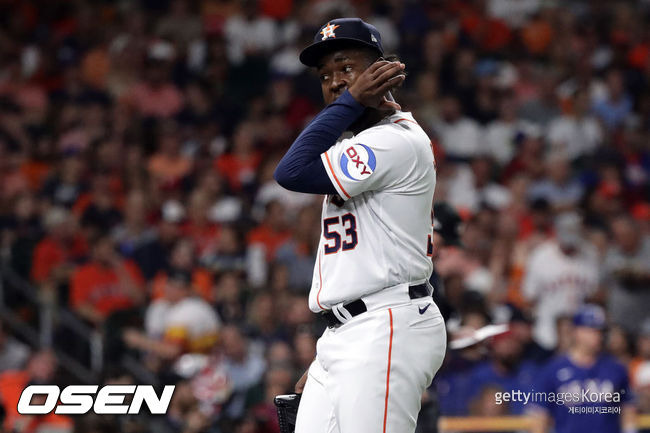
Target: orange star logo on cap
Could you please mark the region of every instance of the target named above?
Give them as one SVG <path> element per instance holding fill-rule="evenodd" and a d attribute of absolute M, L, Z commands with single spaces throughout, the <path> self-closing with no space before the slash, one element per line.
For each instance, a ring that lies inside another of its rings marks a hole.
<path fill-rule="evenodd" d="M 333 25 L 329 23 L 328 24 L 328 25 L 322 29 L 320 33 L 324 35 L 323 36 L 322 40 L 324 40 L 330 38 L 335 38 L 336 36 L 334 32 L 335 29 L 339 27 L 339 25 Z"/>

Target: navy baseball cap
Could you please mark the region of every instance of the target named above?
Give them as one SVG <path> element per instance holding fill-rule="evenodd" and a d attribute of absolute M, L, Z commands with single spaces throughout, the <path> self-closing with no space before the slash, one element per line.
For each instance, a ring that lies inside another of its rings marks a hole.
<path fill-rule="evenodd" d="M 372 48 L 376 50 L 379 57 L 384 54 L 379 31 L 373 26 L 365 22 L 359 18 L 338 18 L 330 21 L 321 27 L 314 37 L 314 42 L 301 52 L 299 57 L 301 62 L 307 66 L 314 67 L 318 66 L 318 61 L 324 55 L 334 50 L 348 48 L 355 46 L 363 46 Z"/>
<path fill-rule="evenodd" d="M 591 304 L 588 304 L 583 306 L 577 311 L 573 317 L 573 322 L 574 326 L 590 327 L 591 328 L 602 330 L 606 327 L 606 317 L 603 309 L 599 306 Z"/>

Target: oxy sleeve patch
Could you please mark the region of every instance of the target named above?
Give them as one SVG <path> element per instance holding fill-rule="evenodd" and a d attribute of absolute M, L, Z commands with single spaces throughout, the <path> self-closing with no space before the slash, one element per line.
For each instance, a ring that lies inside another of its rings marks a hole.
<path fill-rule="evenodd" d="M 359 143 L 347 145 L 341 154 L 340 165 L 343 174 L 351 180 L 358 181 L 364 180 L 371 176 L 376 167 L 376 158 L 372 149 L 366 145 Z"/>

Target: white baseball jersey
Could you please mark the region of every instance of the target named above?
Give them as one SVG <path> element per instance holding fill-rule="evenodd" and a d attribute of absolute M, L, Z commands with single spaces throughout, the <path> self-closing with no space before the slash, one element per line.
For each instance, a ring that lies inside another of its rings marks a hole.
<path fill-rule="evenodd" d="M 341 139 L 321 156 L 326 171 L 343 202 L 334 196 L 326 196 L 322 212 L 322 231 L 309 299 L 310 309 L 316 313 L 340 303 L 352 301 L 364 296 L 401 283 L 421 283 L 428 279 L 432 271 L 431 252 L 432 221 L 431 210 L 436 180 L 434 160 L 430 139 L 409 113 L 397 112 L 355 136 Z"/>
<path fill-rule="evenodd" d="M 557 341 L 555 321 L 560 315 L 567 314 L 571 315 L 584 303 L 586 298 L 597 290 L 599 282 L 599 275 L 597 255 L 593 248 L 582 247 L 580 253 L 572 257 L 563 254 L 556 242 L 550 241 L 540 245 L 532 251 L 528 263 L 522 287 L 524 296 L 535 303 L 534 311 L 536 318 L 534 335 L 539 344 L 550 349 L 554 348 Z"/>

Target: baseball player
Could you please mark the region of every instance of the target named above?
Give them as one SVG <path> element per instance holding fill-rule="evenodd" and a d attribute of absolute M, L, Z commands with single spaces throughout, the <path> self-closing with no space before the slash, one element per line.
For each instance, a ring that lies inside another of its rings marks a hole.
<path fill-rule="evenodd" d="M 446 342 L 444 321 L 431 296 L 432 288 L 427 282 L 432 270 L 432 204 L 436 175 L 430 140 L 409 112 L 403 112 L 388 92 L 404 81 L 404 63 L 384 61 L 380 34 L 374 27 L 357 18 L 334 19 L 322 26 L 311 45 L 301 52 L 300 61 L 318 71 L 326 107 L 301 133 L 277 167 L 274 178 L 289 190 L 326 195 L 323 201 L 320 240 L 309 299 L 309 309 L 324 316 L 329 325 L 317 343 L 317 355 L 308 371 L 298 412 L 296 433 L 341 433 L 414 432 L 423 392 L 430 384 L 444 357 Z M 302 388 L 302 378 L 296 387 L 299 393 Z"/>
<path fill-rule="evenodd" d="M 532 413 L 537 417 L 533 432 L 544 433 L 550 431 L 550 423 L 554 424 L 554 433 L 580 433 L 584 432 L 601 433 L 627 433 L 636 432 L 635 413 L 626 369 L 612 357 L 601 353 L 603 334 L 606 324 L 604 311 L 597 305 L 587 304 L 578 309 L 573 318 L 572 345 L 567 354 L 560 355 L 549 362 L 545 368 L 539 373 L 537 386 L 532 390 L 535 394 Z"/>

